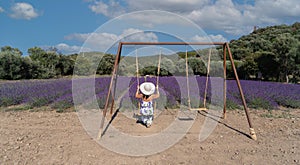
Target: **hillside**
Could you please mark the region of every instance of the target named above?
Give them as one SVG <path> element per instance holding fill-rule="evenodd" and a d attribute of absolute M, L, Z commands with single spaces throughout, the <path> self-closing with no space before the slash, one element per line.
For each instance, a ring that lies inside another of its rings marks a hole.
<path fill-rule="evenodd" d="M 239 60 L 243 62 L 238 65 L 241 76 L 245 78 L 250 75 L 256 75 L 260 73 L 265 80 L 277 81 L 286 82 L 292 81 L 293 82 L 298 82 L 300 79 L 300 23 L 298 21 L 292 25 L 281 25 L 265 27 L 266 28 L 260 28 L 248 35 L 243 36 L 237 40 L 233 40 L 229 43 L 235 60 Z"/>

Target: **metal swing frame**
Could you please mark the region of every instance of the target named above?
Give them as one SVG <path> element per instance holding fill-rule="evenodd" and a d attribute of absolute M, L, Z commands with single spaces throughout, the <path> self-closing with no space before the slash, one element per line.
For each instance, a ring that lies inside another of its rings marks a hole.
<path fill-rule="evenodd" d="M 249 124 L 250 136 L 253 140 L 257 139 L 250 117 L 249 111 L 247 107 L 246 101 L 244 95 L 240 82 L 236 69 L 231 51 L 228 42 L 119 42 L 118 48 L 118 52 L 117 52 L 113 70 L 109 87 L 108 93 L 107 95 L 102 117 L 100 124 L 100 127 L 97 139 L 100 140 L 103 134 L 103 129 L 104 123 L 109 105 L 110 104 L 111 105 L 110 109 L 110 113 L 111 115 L 113 111 L 114 99 L 115 94 L 112 91 L 113 83 L 115 88 L 117 80 L 117 73 L 118 69 L 123 46 L 126 45 L 209 45 L 222 46 L 223 50 L 223 61 L 224 77 L 223 88 L 224 86 L 223 99 L 224 97 L 223 117 L 225 120 L 226 116 L 226 91 L 227 87 L 226 82 L 226 67 L 227 51 L 228 53 L 229 59 L 231 63 L 231 65 L 239 91 L 245 112 L 248 124 Z"/>

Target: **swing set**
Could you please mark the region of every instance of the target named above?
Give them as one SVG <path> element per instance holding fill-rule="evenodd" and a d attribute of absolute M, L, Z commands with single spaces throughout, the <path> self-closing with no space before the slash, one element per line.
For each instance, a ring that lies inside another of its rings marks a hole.
<path fill-rule="evenodd" d="M 191 107 L 190 90 L 189 81 L 189 77 L 188 56 L 188 52 L 186 48 L 185 55 L 185 66 L 186 82 L 187 86 L 188 104 L 188 110 L 201 111 L 205 111 L 207 110 L 206 105 L 207 92 L 208 88 L 208 83 L 210 67 L 210 61 L 212 48 L 210 48 L 209 51 L 207 66 L 207 72 L 206 77 L 203 103 L 203 107 L 193 108 Z M 162 53 L 160 49 L 160 52 L 158 56 L 158 62 L 156 80 L 156 89 L 158 89 L 159 79 L 160 71 L 161 57 Z M 136 75 L 137 83 L 138 87 L 140 85 L 139 76 L 139 70 L 138 53 L 137 48 L 135 52 L 136 62 Z M 154 111 L 156 108 L 156 102 L 154 102 Z M 140 109 L 140 103 L 138 103 L 138 109 Z M 145 81 L 147 81 L 147 76 L 146 74 Z M 135 117 L 138 114 L 134 114 Z"/>
<path fill-rule="evenodd" d="M 123 46 L 128 45 L 187 45 L 193 45 L 216 46 L 222 46 L 223 54 L 223 85 L 224 90 L 223 91 L 223 119 L 226 119 L 226 87 L 227 89 L 226 80 L 226 67 L 227 51 L 231 65 L 239 91 L 248 123 L 250 132 L 250 136 L 253 140 L 257 139 L 250 117 L 245 98 L 242 89 L 238 76 L 233 59 L 229 45 L 227 42 L 188 42 L 190 43 L 184 42 L 119 42 L 118 50 L 115 61 L 110 83 L 101 121 L 100 124 L 100 129 L 98 135 L 98 139 L 101 139 L 103 132 L 102 132 L 105 120 L 109 105 L 110 103 L 110 114 L 112 115 L 113 111 L 114 101 L 115 94 L 112 91 L 112 86 L 116 87 L 117 79 L 117 72 L 121 57 L 122 50 Z M 207 71 L 206 77 L 204 94 L 203 101 L 203 106 L 198 108 L 191 108 L 190 89 L 189 83 L 188 64 L 188 53 L 186 48 L 185 55 L 186 74 L 188 105 L 188 110 L 193 111 L 207 111 L 206 104 L 207 91 L 208 87 L 208 82 L 210 69 L 211 55 L 212 51 L 210 47 L 208 54 Z M 156 83 L 156 87 L 158 90 L 159 76 L 160 72 L 161 56 L 161 52 L 160 52 L 158 61 Z M 139 77 L 138 58 L 138 54 L 136 49 L 136 71 L 137 85 L 139 85 Z M 154 110 L 156 107 L 156 102 L 154 105 Z M 138 107 L 140 106 L 138 103 Z"/>

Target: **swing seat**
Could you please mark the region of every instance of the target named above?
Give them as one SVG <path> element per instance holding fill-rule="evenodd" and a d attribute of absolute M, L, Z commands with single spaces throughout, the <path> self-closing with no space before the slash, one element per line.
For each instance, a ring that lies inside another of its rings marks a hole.
<path fill-rule="evenodd" d="M 137 113 L 134 113 L 133 116 L 133 118 L 137 118 L 141 117 L 141 114 Z"/>
<path fill-rule="evenodd" d="M 209 109 L 202 107 L 204 108 L 191 108 L 188 110 L 195 111 L 207 111 Z"/>
<path fill-rule="evenodd" d="M 146 116 L 139 113 L 134 113 L 133 116 L 133 118 L 138 118 L 142 116 Z M 152 116 L 155 117 L 157 115 L 153 114 Z M 149 116 L 151 116 L 150 114 Z"/>

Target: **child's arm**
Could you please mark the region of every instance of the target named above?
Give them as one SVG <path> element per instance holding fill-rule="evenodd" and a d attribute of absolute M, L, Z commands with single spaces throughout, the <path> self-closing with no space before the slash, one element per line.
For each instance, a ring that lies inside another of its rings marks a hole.
<path fill-rule="evenodd" d="M 143 95 L 139 93 L 139 86 L 137 86 L 137 90 L 135 96 L 137 98 L 142 98 L 143 96 Z"/>
<path fill-rule="evenodd" d="M 160 95 L 159 90 L 157 85 L 156 89 L 157 93 L 152 95 L 152 99 L 155 99 L 160 97 Z"/>

